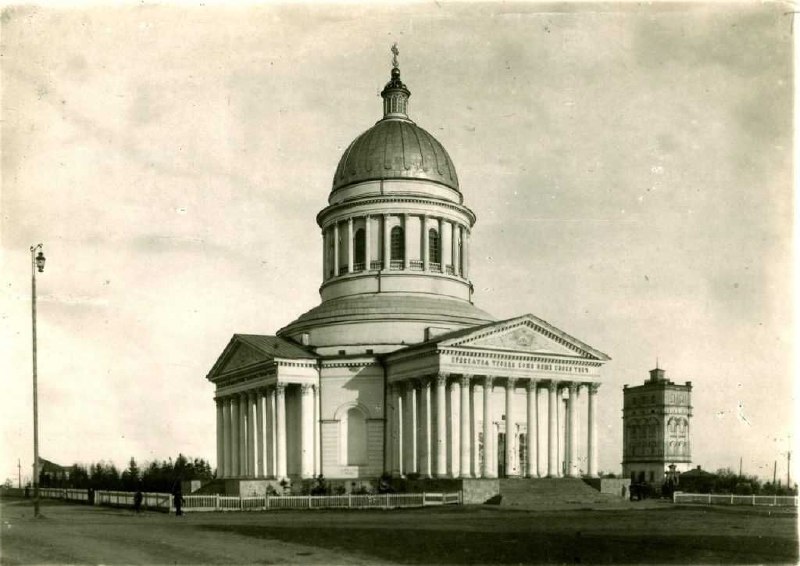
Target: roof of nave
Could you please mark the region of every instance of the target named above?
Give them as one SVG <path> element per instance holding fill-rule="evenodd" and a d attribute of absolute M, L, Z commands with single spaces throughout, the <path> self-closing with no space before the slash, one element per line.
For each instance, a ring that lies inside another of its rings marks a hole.
<path fill-rule="evenodd" d="M 333 323 L 365 321 L 427 320 L 432 323 L 480 325 L 494 320 L 494 317 L 467 301 L 441 296 L 418 295 L 399 293 L 381 293 L 373 295 L 361 295 L 337 298 L 326 301 L 303 314 L 290 324 L 278 331 L 279 336 L 297 329 Z"/>
<path fill-rule="evenodd" d="M 277 336 L 267 335 L 235 334 L 234 337 L 260 351 L 270 357 L 276 358 L 297 359 L 316 359 L 318 356 L 309 349 L 289 339 Z"/>

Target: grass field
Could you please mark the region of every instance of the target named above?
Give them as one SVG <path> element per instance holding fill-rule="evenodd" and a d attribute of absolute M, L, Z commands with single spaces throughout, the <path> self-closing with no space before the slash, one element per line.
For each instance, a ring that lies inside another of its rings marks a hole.
<path fill-rule="evenodd" d="M 294 511 L 194 514 L 177 517 L 152 512 L 137 516 L 130 511 L 47 502 L 42 509 L 45 519 L 33 520 L 31 503 L 7 498 L 0 503 L 2 515 L 1 564 L 224 564 L 373 564 L 377 563 L 444 564 L 593 563 L 607 564 L 660 563 L 685 564 L 731 564 L 798 563 L 797 516 L 792 512 L 733 508 L 675 507 L 669 504 L 652 508 L 606 511 L 577 510 L 537 512 L 488 507 L 458 507 L 392 511 Z"/>

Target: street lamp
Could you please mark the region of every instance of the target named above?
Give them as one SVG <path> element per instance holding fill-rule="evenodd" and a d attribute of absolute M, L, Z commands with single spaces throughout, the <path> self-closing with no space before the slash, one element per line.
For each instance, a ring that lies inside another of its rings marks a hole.
<path fill-rule="evenodd" d="M 32 271 L 32 317 L 33 387 L 34 464 L 33 482 L 34 492 L 34 517 L 39 517 L 39 464 L 38 441 L 38 410 L 37 387 L 37 347 L 36 324 L 36 272 L 43 272 L 46 260 L 42 250 L 42 244 L 40 243 L 30 248 L 31 253 Z"/>

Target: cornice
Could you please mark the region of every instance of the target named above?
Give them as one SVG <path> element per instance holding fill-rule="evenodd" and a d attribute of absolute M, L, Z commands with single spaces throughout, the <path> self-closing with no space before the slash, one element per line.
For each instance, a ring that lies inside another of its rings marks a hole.
<path fill-rule="evenodd" d="M 381 204 L 406 203 L 429 205 L 434 205 L 456 211 L 467 216 L 470 223 L 470 229 L 475 223 L 477 218 L 474 212 L 466 206 L 447 201 L 432 198 L 405 196 L 385 196 L 370 197 L 329 205 L 318 213 L 316 219 L 317 223 L 320 228 L 324 228 L 328 226 L 323 222 L 323 218 L 348 209 L 359 207 L 364 205 Z M 397 213 L 385 212 L 388 214 L 399 214 Z"/>

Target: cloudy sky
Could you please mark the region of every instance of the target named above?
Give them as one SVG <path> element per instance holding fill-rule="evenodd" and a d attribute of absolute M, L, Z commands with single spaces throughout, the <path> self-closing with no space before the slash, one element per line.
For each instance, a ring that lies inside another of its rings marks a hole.
<path fill-rule="evenodd" d="M 39 283 L 40 453 L 58 463 L 162 459 L 180 452 L 215 461 L 215 412 L 207 372 L 234 332 L 270 334 L 319 302 L 321 238 L 313 217 L 325 205 L 336 163 L 349 142 L 381 117 L 380 90 L 389 77 L 391 43 L 398 42 L 403 79 L 411 90 L 410 117 L 440 140 L 454 158 L 466 202 L 479 216 L 471 242 L 476 304 L 502 319 L 530 312 L 612 356 L 601 392 L 601 470 L 620 471 L 622 385 L 642 382 L 657 359 L 673 381 L 694 383 L 693 458 L 705 468 L 737 467 L 742 456 L 745 471 L 770 477 L 775 459 L 782 476 L 793 430 L 791 248 L 793 213 L 791 155 L 792 70 L 791 23 L 783 5 L 430 4 L 383 6 L 131 6 L 123 8 L 6 8 L 2 15 L 2 250 L 0 310 L 0 482 L 32 462 L 29 246 L 43 241 L 48 261 Z"/>

